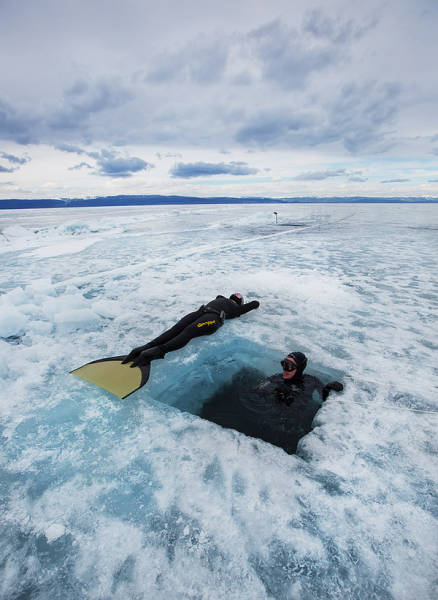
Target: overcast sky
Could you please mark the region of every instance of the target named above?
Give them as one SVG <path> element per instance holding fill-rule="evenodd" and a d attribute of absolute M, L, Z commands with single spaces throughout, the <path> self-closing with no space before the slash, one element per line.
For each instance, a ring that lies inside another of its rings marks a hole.
<path fill-rule="evenodd" d="M 280 197 L 309 195 L 438 196 L 438 0 L 220 0 L 123 0 L 0 0 L 0 198 L 77 197 L 117 194 L 158 194 L 254 196 Z"/>

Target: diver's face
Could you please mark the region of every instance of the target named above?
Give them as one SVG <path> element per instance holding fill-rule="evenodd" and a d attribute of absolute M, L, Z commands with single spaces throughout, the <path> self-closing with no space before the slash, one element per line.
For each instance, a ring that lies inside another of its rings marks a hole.
<path fill-rule="evenodd" d="M 295 360 L 291 357 L 287 356 L 281 363 L 283 368 L 283 379 L 287 380 L 291 380 L 296 375 L 297 371 L 297 366 Z"/>

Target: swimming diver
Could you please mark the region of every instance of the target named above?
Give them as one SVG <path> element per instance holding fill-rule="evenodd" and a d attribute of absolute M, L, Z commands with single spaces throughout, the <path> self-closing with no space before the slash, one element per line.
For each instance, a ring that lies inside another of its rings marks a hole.
<path fill-rule="evenodd" d="M 324 402 L 332 390 L 338 392 L 343 391 L 343 385 L 337 381 L 330 382 L 325 385 L 316 377 L 303 373 L 307 365 L 307 358 L 302 352 L 291 352 L 280 362 L 284 373 L 271 376 L 258 386 L 257 390 L 264 394 L 271 394 L 280 402 L 282 402 L 289 406 L 293 403 L 302 403 L 307 405 L 311 399 L 314 391 L 319 393 Z"/>
<path fill-rule="evenodd" d="M 142 346 L 135 348 L 127 355 L 122 364 L 133 361 L 132 367 L 142 366 L 156 359 L 164 358 L 166 353 L 182 348 L 192 339 L 196 337 L 214 334 L 223 324 L 225 319 L 230 319 L 238 317 L 250 311 L 259 307 L 259 302 L 254 300 L 245 304 L 241 293 L 235 292 L 229 298 L 219 295 L 213 300 L 202 306 L 196 311 L 189 313 L 181 319 L 171 328 L 150 342 Z"/>
<path fill-rule="evenodd" d="M 263 380 L 255 387 L 248 389 L 248 374 L 240 381 L 235 381 L 214 396 L 210 402 L 204 405 L 200 416 L 228 428 L 232 428 L 248 435 L 281 447 L 291 454 L 296 452 L 298 441 L 307 433 L 311 431 L 313 418 L 331 391 L 341 392 L 344 386 L 336 380 L 324 385 L 317 377 L 303 373 L 307 365 L 307 357 L 301 352 L 291 352 L 281 362 L 283 372 L 271 376 Z"/>

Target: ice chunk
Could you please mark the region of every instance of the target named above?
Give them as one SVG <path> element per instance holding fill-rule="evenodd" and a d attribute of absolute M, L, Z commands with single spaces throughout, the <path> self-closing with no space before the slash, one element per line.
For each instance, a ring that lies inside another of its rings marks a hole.
<path fill-rule="evenodd" d="M 118 303 L 110 300 L 99 300 L 92 303 L 92 309 L 98 314 L 103 317 L 109 318 L 113 318 L 117 317 L 120 313 L 120 307 Z"/>
<path fill-rule="evenodd" d="M 3 305 L 0 314 L 0 337 L 6 338 L 12 336 L 24 335 L 27 322 L 27 317 L 21 312 L 12 306 L 10 305 Z"/>
<path fill-rule="evenodd" d="M 94 239 L 84 239 L 70 240 L 67 242 L 62 242 L 53 244 L 33 250 L 30 255 L 40 258 L 48 258 L 53 257 L 81 252 L 90 246 L 96 243 L 100 239 L 96 238 Z"/>
<path fill-rule="evenodd" d="M 71 330 L 92 325 L 101 318 L 90 308 L 84 308 L 80 309 L 63 310 L 54 315 L 54 322 L 63 330 Z"/>
<path fill-rule="evenodd" d="M 19 225 L 11 225 L 4 228 L 2 231 L 3 236 L 5 236 L 7 240 L 12 240 L 18 238 L 24 238 L 29 236 L 30 232 L 23 227 Z"/>
<path fill-rule="evenodd" d="M 8 292 L 1 297 L 0 298 L 0 303 L 7 302 L 15 306 L 27 303 L 29 299 L 29 295 L 20 287 L 18 287 Z"/>
<path fill-rule="evenodd" d="M 27 286 L 26 291 L 34 295 L 54 296 L 56 295 L 56 291 L 49 278 L 43 278 L 41 279 L 37 279 L 31 282 L 30 286 Z"/>
<path fill-rule="evenodd" d="M 35 334 L 40 335 L 48 335 L 52 333 L 54 328 L 53 323 L 47 321 L 35 320 L 30 320 L 28 323 L 28 331 Z"/>
<path fill-rule="evenodd" d="M 52 523 L 45 531 L 45 536 L 48 542 L 49 543 L 50 543 L 65 534 L 65 528 L 62 524 Z"/>
<path fill-rule="evenodd" d="M 55 298 L 49 298 L 44 301 L 42 307 L 48 317 L 59 312 L 64 312 L 68 310 L 72 310 L 89 308 L 90 306 L 89 302 L 80 294 L 64 294 Z"/>
<path fill-rule="evenodd" d="M 59 227 L 59 231 L 66 234 L 71 235 L 78 235 L 90 232 L 90 225 L 80 221 L 76 221 L 78 222 L 73 222 L 67 223 Z"/>

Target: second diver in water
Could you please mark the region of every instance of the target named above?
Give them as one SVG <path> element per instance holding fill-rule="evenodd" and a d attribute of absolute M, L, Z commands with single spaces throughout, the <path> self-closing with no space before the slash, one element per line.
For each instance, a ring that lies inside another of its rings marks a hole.
<path fill-rule="evenodd" d="M 321 395 L 323 402 L 332 390 L 338 392 L 343 391 L 343 386 L 340 382 L 334 381 L 323 385 L 321 381 L 316 377 L 307 374 L 303 374 L 307 364 L 307 357 L 301 352 L 291 352 L 281 362 L 283 373 L 276 374 L 271 376 L 265 380 L 256 388 L 258 392 L 264 395 L 271 395 L 278 401 L 290 406 L 295 402 L 297 404 L 308 405 L 311 400 L 314 391 Z"/>
<path fill-rule="evenodd" d="M 164 358 L 166 353 L 182 348 L 192 339 L 196 337 L 214 334 L 223 324 L 225 319 L 230 319 L 238 317 L 260 306 L 258 301 L 252 301 L 245 304 L 242 294 L 235 292 L 229 298 L 219 295 L 213 300 L 202 306 L 197 310 L 186 315 L 171 328 L 147 344 L 133 349 L 124 360 L 123 363 L 133 362 L 131 367 L 141 366 L 151 362 L 152 360 Z"/>
<path fill-rule="evenodd" d="M 312 429 L 312 422 L 322 403 L 332 390 L 338 392 L 343 391 L 343 385 L 336 380 L 324 385 L 317 377 L 303 373 L 307 364 L 307 357 L 302 352 L 291 352 L 281 362 L 283 372 L 271 376 L 263 380 L 255 387 L 250 388 L 248 384 L 254 376 L 250 371 L 239 380 L 234 381 L 208 403 L 204 405 L 200 416 L 227 428 L 231 428 L 281 447 L 289 453 L 296 452 L 298 441 Z"/>

